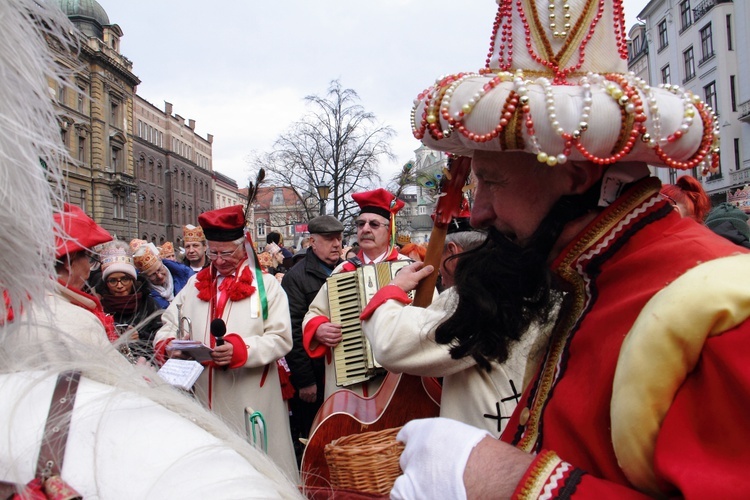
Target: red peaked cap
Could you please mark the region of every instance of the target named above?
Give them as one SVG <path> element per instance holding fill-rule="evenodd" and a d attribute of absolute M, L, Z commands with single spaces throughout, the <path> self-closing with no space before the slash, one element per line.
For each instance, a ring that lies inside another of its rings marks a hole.
<path fill-rule="evenodd" d="M 451 234 L 459 232 L 468 231 L 472 230 L 470 223 L 471 212 L 468 200 L 464 197 L 462 200 L 461 208 L 459 214 L 453 218 L 447 228 L 447 234 Z"/>
<path fill-rule="evenodd" d="M 392 214 L 396 214 L 406 204 L 401 200 L 396 198 L 393 194 L 382 188 L 375 189 L 375 190 L 352 194 L 353 200 L 359 205 L 361 209 L 360 213 L 374 213 L 390 220 Z"/>
<path fill-rule="evenodd" d="M 83 211 L 79 207 L 65 203 L 62 212 L 54 213 L 55 228 L 56 260 L 66 255 L 81 251 L 90 250 L 97 245 L 114 240 L 109 232 L 100 226 Z"/>
<path fill-rule="evenodd" d="M 245 224 L 244 207 L 240 204 L 205 212 L 199 215 L 198 220 L 199 224 L 203 230 L 206 240 L 220 242 L 229 241 L 233 241 L 243 237 Z"/>

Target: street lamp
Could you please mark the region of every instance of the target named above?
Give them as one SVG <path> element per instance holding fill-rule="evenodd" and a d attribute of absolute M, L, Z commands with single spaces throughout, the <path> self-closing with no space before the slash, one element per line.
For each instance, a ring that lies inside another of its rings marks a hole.
<path fill-rule="evenodd" d="M 330 193 L 330 186 L 324 184 L 316 185 L 316 189 L 319 196 L 320 204 L 320 215 L 324 215 L 326 210 L 326 202 Z"/>

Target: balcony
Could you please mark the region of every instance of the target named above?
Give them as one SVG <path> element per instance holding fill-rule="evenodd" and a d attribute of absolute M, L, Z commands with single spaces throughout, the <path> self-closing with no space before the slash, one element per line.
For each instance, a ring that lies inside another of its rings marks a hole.
<path fill-rule="evenodd" d="M 740 104 L 738 109 L 739 115 L 738 117 L 740 121 L 742 121 L 746 123 L 750 123 L 750 99 Z"/>
<path fill-rule="evenodd" d="M 734 0 L 704 0 L 697 5 L 697 6 L 693 8 L 693 23 L 697 23 L 699 19 L 706 15 L 715 5 L 725 3 L 732 3 Z"/>
<path fill-rule="evenodd" d="M 739 170 L 731 171 L 730 174 L 730 185 L 735 186 L 747 184 L 750 184 L 750 167 L 746 167 Z"/>

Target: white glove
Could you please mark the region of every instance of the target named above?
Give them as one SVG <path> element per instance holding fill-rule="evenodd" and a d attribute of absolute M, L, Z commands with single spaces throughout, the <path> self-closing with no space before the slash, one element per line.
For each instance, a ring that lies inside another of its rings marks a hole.
<path fill-rule="evenodd" d="M 446 418 L 431 418 L 409 421 L 397 435 L 397 440 L 405 443 L 406 447 L 400 458 L 400 465 L 404 475 L 398 477 L 391 492 L 391 498 L 397 500 L 408 500 L 420 498 L 462 500 L 467 499 L 463 478 L 464 470 L 470 454 L 474 447 L 484 438 L 491 435 L 488 431 L 479 429 L 457 421 Z"/>

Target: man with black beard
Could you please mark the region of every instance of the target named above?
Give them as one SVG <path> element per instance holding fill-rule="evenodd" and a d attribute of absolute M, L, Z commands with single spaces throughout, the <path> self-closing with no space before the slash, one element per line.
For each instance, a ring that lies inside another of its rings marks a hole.
<path fill-rule="evenodd" d="M 479 74 L 459 73 L 442 77 L 418 96 L 412 114 L 413 133 L 427 147 L 471 157 L 475 186 L 471 225 L 495 230 L 487 247 L 462 261 L 457 270 L 459 303 L 454 315 L 439 328 L 435 339 L 452 345 L 452 356 L 501 361 L 530 322 L 545 318 L 550 303 L 561 293 L 560 310 L 543 358 L 498 442 L 482 430 L 448 419 L 426 419 L 409 422 L 397 436 L 406 446 L 399 462 L 404 473 L 396 481 L 391 498 L 618 498 L 643 496 L 713 498 L 745 496 L 749 493 L 750 431 L 743 423 L 750 408 L 750 374 L 745 357 L 750 347 L 750 309 L 746 291 L 734 286 L 735 275 L 750 264 L 750 255 L 673 210 L 647 166 L 700 171 L 705 175 L 719 171 L 718 125 L 710 107 L 679 87 L 653 88 L 626 71 L 627 50 L 621 1 L 566 0 L 562 11 L 554 1 L 498 2 L 487 66 Z M 415 281 L 431 271 L 429 267 L 414 272 Z"/>

